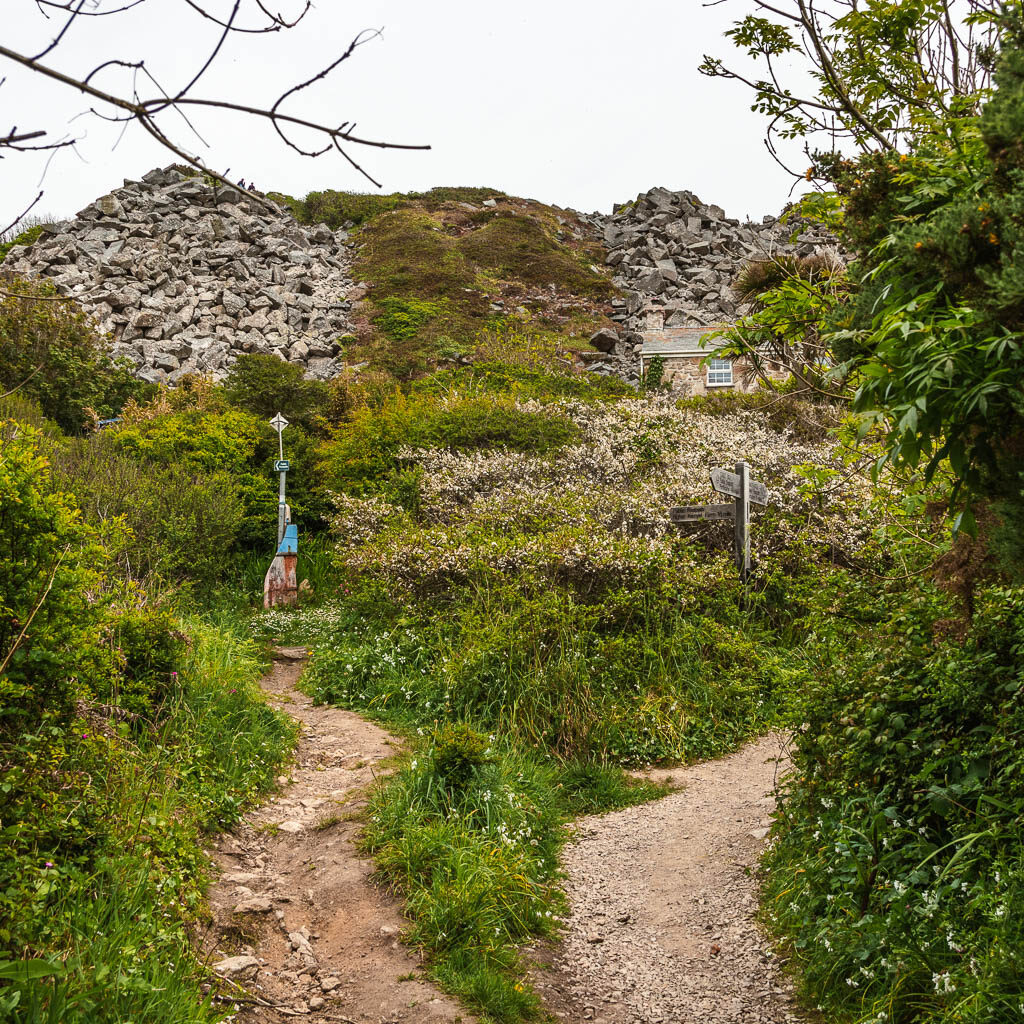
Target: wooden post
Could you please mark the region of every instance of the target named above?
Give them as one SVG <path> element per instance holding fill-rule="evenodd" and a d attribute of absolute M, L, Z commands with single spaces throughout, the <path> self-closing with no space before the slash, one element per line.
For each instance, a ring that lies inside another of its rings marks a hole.
<path fill-rule="evenodd" d="M 750 528 L 749 524 L 750 508 L 750 488 L 749 467 L 745 461 L 741 461 L 736 464 L 736 473 L 740 480 L 739 493 L 735 498 L 735 515 L 734 520 L 735 542 L 735 558 L 741 581 L 746 584 L 750 571 Z"/>
<path fill-rule="evenodd" d="M 298 594 L 297 573 L 297 548 L 298 540 L 296 524 L 288 524 L 282 541 L 266 575 L 264 585 L 264 607 L 268 608 L 280 605 L 293 605 L 297 603 Z"/>

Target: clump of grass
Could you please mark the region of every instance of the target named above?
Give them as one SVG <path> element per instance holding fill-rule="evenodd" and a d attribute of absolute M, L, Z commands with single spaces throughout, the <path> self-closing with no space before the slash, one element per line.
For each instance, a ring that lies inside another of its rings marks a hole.
<path fill-rule="evenodd" d="M 556 880 L 560 814 L 554 799 L 553 772 L 508 750 L 498 751 L 488 746 L 488 739 L 465 726 L 443 729 L 379 791 L 371 802 L 365 842 L 385 877 L 401 890 L 414 923 L 408 940 L 430 957 L 428 972 L 445 987 L 497 1021 L 516 1021 L 537 1015 L 538 999 L 523 981 L 524 967 L 514 947 L 530 938 L 553 934 L 563 904 Z M 456 776 L 450 770 L 456 762 L 461 768 Z"/>
<path fill-rule="evenodd" d="M 270 785 L 294 743 L 294 725 L 266 705 L 255 683 L 264 666 L 259 650 L 238 620 L 205 621 L 194 617 L 185 623 L 191 643 L 178 673 L 178 685 L 152 726 L 79 721 L 59 736 L 52 729 L 21 738 L 18 769 L 2 773 L 5 782 L 17 791 L 35 792 L 52 771 L 67 783 L 64 796 L 78 825 L 76 842 L 45 829 L 45 818 L 22 816 L 25 828 L 40 827 L 35 842 L 4 850 L 0 879 L 4 952 L 16 963 L 1 974 L 7 985 L 0 994 L 0 1008 L 32 1024 L 120 1024 L 125 1020 L 213 1022 L 222 1016 L 199 988 L 206 975 L 193 957 L 186 924 L 201 913 L 207 836 L 236 822 L 245 808 Z"/>

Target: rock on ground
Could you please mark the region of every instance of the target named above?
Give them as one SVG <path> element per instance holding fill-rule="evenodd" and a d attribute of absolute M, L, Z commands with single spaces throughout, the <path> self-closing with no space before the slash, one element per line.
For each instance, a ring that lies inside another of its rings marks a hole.
<path fill-rule="evenodd" d="M 145 380 L 173 383 L 188 373 L 207 373 L 219 380 L 239 353 L 268 353 L 303 366 L 308 377 L 326 379 L 340 371 L 338 338 L 349 332 L 351 254 L 345 233 L 319 225 L 303 228 L 284 207 L 240 189 L 210 186 L 200 177 L 186 177 L 173 168 L 153 171 L 86 206 L 74 219 L 49 226 L 33 245 L 13 247 L 4 262 L 4 271 L 48 278 L 61 294 L 74 298 L 112 341 L 111 355 L 128 359 Z"/>

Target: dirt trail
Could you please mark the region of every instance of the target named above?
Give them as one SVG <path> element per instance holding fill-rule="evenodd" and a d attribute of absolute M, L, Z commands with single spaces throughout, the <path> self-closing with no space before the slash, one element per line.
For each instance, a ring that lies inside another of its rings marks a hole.
<path fill-rule="evenodd" d="M 319 707 L 295 688 L 305 651 L 280 651 L 272 672 L 262 683 L 273 703 L 298 720 L 302 728 L 296 766 L 278 796 L 246 816 L 245 822 L 223 840 L 213 854 L 223 873 L 209 895 L 215 923 L 202 946 L 217 972 L 244 987 L 236 1020 L 250 1024 L 276 1022 L 297 1016 L 313 1022 L 350 1022 L 354 1024 L 437 1024 L 472 1019 L 457 1003 L 414 976 L 419 962 L 397 940 L 405 923 L 397 903 L 371 883 L 372 862 L 360 856 L 354 842 L 360 827 L 355 814 L 363 806 L 366 787 L 401 742 L 352 713 L 330 707 Z"/>
<path fill-rule="evenodd" d="M 566 1021 L 589 1020 L 607 1024 L 774 1024 L 800 1020 L 769 946 L 755 927 L 756 884 L 749 872 L 762 848 L 774 799 L 770 795 L 782 750 L 780 736 L 770 736 L 750 744 L 728 758 L 670 771 L 648 773 L 653 778 L 670 779 L 684 788 L 663 800 L 580 821 L 578 839 L 565 850 L 571 915 L 564 943 L 550 955 L 551 968 L 537 973 L 536 982 L 550 1009 Z"/>

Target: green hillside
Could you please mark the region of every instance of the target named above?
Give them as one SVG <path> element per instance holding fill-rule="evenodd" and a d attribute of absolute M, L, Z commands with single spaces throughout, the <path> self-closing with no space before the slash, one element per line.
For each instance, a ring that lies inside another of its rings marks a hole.
<path fill-rule="evenodd" d="M 604 264 L 604 250 L 591 227 L 573 213 L 485 188 L 438 188 L 425 193 L 378 195 L 338 192 L 313 192 L 301 200 L 283 197 L 300 221 L 350 229 L 357 249 L 353 276 L 367 287 L 355 335 L 347 353 L 351 361 L 367 361 L 404 379 L 433 366 L 462 358 L 518 358 L 523 351 L 572 365 L 572 351 L 589 347 L 586 340 L 597 329 L 608 324 L 609 301 L 616 293 Z"/>

